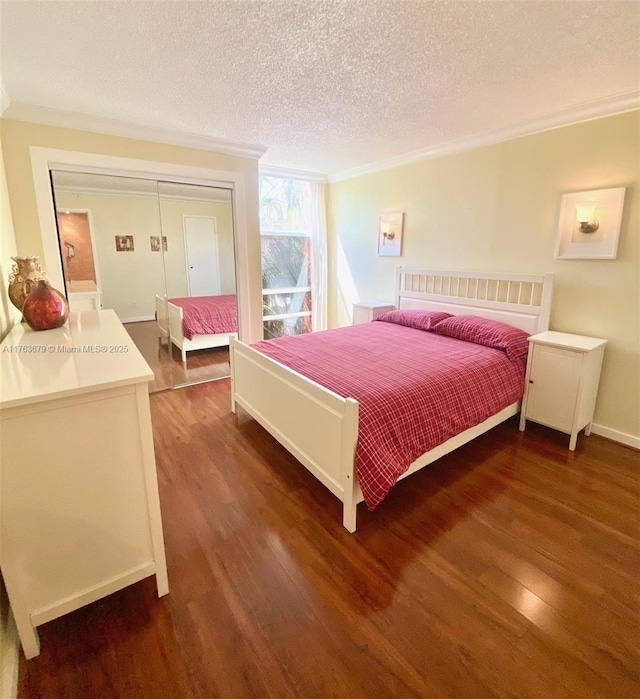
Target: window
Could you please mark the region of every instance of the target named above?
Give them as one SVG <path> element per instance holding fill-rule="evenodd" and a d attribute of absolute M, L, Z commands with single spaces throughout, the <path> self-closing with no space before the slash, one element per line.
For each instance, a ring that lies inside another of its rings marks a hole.
<path fill-rule="evenodd" d="M 324 315 L 326 277 L 325 266 L 326 234 L 324 224 L 324 202 L 323 191 L 317 183 L 294 179 L 263 175 L 260 184 L 260 221 L 262 264 L 263 310 L 264 339 L 306 333 L 326 327 Z"/>

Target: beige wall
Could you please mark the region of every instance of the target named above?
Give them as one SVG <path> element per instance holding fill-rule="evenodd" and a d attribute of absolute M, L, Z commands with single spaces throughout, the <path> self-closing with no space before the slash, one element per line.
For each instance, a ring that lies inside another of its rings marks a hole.
<path fill-rule="evenodd" d="M 10 301 L 8 294 L 8 283 L 13 263 L 10 257 L 17 255 L 17 249 L 5 173 L 2 142 L 0 138 L 0 341 L 4 338 L 13 325 L 20 321 L 21 315 Z"/>
<path fill-rule="evenodd" d="M 555 284 L 551 329 L 608 338 L 594 422 L 608 428 L 640 439 L 640 306 L 639 187 L 640 111 L 579 124 L 332 184 L 329 190 L 329 224 L 330 246 L 329 303 L 331 326 L 348 324 L 351 304 L 354 300 L 394 299 L 394 269 L 399 265 L 481 271 L 555 272 Z M 617 260 L 556 260 L 554 254 L 562 193 L 626 186 L 625 202 Z M 378 217 L 382 212 L 401 211 L 405 213 L 403 257 L 379 258 L 376 249 Z"/>
<path fill-rule="evenodd" d="M 251 332 L 251 341 L 262 338 L 262 312 L 258 196 L 258 160 L 194 149 L 105 135 L 3 119 L 0 123 L 5 151 L 4 156 L 7 180 L 17 247 L 19 254 L 43 255 L 29 149 L 33 146 L 105 155 L 237 172 L 244 176 L 246 202 L 244 214 L 247 228 L 247 266 L 250 286 L 248 290 L 242 290 L 248 294 Z"/>
<path fill-rule="evenodd" d="M 4 338 L 14 324 L 19 322 L 21 315 L 9 300 L 7 287 L 9 275 L 11 271 L 13 262 L 10 258 L 16 254 L 16 244 L 6 182 L 2 142 L 0 137 L 0 341 Z M 9 607 L 3 581 L 0 576 L 0 696 L 13 697 L 17 691 L 18 645 L 13 619 L 9 612 Z"/>
<path fill-rule="evenodd" d="M 95 240 L 103 308 L 113 308 L 123 322 L 133 319 L 153 318 L 155 311 L 155 295 L 165 295 L 165 279 L 168 298 L 188 296 L 183 224 L 182 215 L 215 217 L 218 235 L 222 293 L 235 293 L 233 228 L 230 204 L 218 204 L 170 199 L 134 196 L 120 196 L 58 191 L 55 196 L 58 209 L 85 209 L 89 211 Z M 134 236 L 134 250 L 125 252 L 115 250 L 115 235 Z M 161 236 L 167 237 L 167 252 L 151 251 L 150 236 Z"/>
<path fill-rule="evenodd" d="M 85 209 L 89 211 L 96 248 L 102 304 L 104 308 L 114 309 L 122 322 L 143 318 L 153 319 L 155 310 L 155 294 L 164 295 L 165 287 L 162 252 L 152 252 L 150 246 L 150 235 L 160 236 L 160 219 L 157 199 L 125 196 L 107 196 L 66 192 L 56 192 L 56 203 L 60 209 Z M 134 236 L 134 250 L 125 252 L 116 250 L 115 235 Z"/>

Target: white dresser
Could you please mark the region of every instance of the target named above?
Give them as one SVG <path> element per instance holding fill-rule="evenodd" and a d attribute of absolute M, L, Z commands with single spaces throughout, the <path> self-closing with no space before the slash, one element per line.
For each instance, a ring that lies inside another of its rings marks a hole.
<path fill-rule="evenodd" d="M 34 332 L 23 324 L 14 328 L 0 346 L 1 511 L 2 517 L 0 564 L 25 655 L 28 659 L 40 653 L 36 627 L 148 576 L 155 575 L 159 597 L 168 592 L 168 586 L 148 392 L 153 373 L 112 310 L 72 313 L 67 324 L 57 330 Z"/>
<path fill-rule="evenodd" d="M 524 430 L 527 419 L 556 429 L 570 435 L 569 450 L 575 450 L 578 432 L 585 427 L 585 435 L 590 434 L 605 344 L 607 340 L 552 331 L 547 331 L 529 337 L 529 345 L 525 389 L 521 411 L 520 430 Z"/>

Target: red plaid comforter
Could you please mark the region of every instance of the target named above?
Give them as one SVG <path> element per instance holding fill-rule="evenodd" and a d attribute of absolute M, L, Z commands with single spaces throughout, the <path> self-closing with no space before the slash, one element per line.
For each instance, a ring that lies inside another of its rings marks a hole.
<path fill-rule="evenodd" d="M 237 332 L 237 318 L 236 295 L 220 295 L 215 296 L 176 298 L 168 299 L 175 305 L 183 308 L 183 334 L 188 339 L 192 339 L 195 334 L 212 334 Z"/>
<path fill-rule="evenodd" d="M 503 351 L 391 323 L 373 322 L 355 326 L 292 337 L 284 337 L 256 343 L 254 348 L 342 396 L 355 398 L 359 404 L 359 434 L 355 462 L 356 471 L 365 501 L 370 510 L 380 503 L 397 480 L 416 458 L 457 434 L 479 423 L 522 397 L 524 389 L 525 360 L 510 360 Z"/>

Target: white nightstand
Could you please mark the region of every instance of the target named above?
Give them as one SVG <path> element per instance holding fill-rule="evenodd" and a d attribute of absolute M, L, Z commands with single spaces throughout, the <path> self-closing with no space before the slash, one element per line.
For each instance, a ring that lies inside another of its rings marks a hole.
<path fill-rule="evenodd" d="M 95 282 L 88 280 L 83 280 L 79 281 L 70 281 L 67 288 L 68 293 L 67 295 L 70 311 L 87 311 L 92 310 L 97 311 L 101 310 L 101 293 Z"/>
<path fill-rule="evenodd" d="M 353 319 L 352 324 L 355 325 L 370 322 L 384 313 L 395 309 L 395 305 L 380 301 L 362 301 L 353 304 Z"/>
<path fill-rule="evenodd" d="M 578 432 L 585 427 L 585 435 L 589 435 L 592 421 L 605 345 L 607 340 L 552 331 L 547 331 L 529 337 L 529 351 L 519 430 L 524 431 L 527 419 L 570 434 L 569 450 L 575 450 Z"/>

